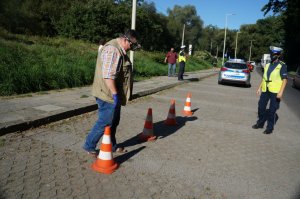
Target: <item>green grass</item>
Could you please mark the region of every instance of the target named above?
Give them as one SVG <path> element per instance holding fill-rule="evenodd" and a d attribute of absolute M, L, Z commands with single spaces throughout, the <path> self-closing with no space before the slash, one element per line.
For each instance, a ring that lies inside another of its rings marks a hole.
<path fill-rule="evenodd" d="M 0 96 L 7 96 L 35 92 L 43 93 L 48 90 L 77 87 L 83 86 L 91 84 L 93 80 L 97 53 L 97 45 L 81 41 L 64 38 L 57 38 L 39 37 L 11 34 L 0 28 Z M 155 52 L 137 51 L 134 57 L 134 68 L 135 80 L 141 80 L 155 76 L 167 75 L 168 66 L 164 62 L 165 52 Z M 211 68 L 212 64 L 211 57 L 205 52 L 196 52 L 194 56 L 188 57 L 186 65 L 186 71 L 193 71 Z"/>
<path fill-rule="evenodd" d="M 20 35 L 12 35 L 2 31 L 0 34 L 0 95 L 10 95 L 64 88 L 69 87 L 75 87 L 90 84 L 92 81 L 96 56 L 96 51 L 91 47 L 97 48 L 91 44 L 73 40 L 58 38 L 52 38 L 28 37 Z"/>

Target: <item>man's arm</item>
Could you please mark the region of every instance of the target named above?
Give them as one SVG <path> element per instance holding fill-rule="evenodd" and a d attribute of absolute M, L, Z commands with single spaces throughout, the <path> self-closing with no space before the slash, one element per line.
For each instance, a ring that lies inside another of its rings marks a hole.
<path fill-rule="evenodd" d="M 287 79 L 283 79 L 283 80 L 279 93 L 277 94 L 277 98 L 281 99 L 283 95 L 283 93 L 285 89 L 287 83 Z"/>
<path fill-rule="evenodd" d="M 261 93 L 261 91 L 262 83 L 263 79 L 262 78 L 261 82 L 258 87 L 256 93 L 258 97 Z"/>
<path fill-rule="evenodd" d="M 115 80 L 117 70 L 120 58 L 120 55 L 119 50 L 112 46 L 107 46 L 103 51 L 102 57 L 103 63 L 102 68 L 104 81 L 109 89 L 113 95 L 116 94 L 117 94 L 117 90 Z"/>
<path fill-rule="evenodd" d="M 287 82 L 287 77 L 288 79 L 287 74 L 287 67 L 283 62 L 283 66 L 282 66 L 280 71 L 280 75 L 283 81 L 281 86 L 280 90 L 277 95 L 277 98 L 281 99 L 283 95 L 283 93 L 285 89 Z"/>
<path fill-rule="evenodd" d="M 164 62 L 167 63 L 167 59 L 169 55 L 169 53 L 167 53 L 165 58 Z"/>
<path fill-rule="evenodd" d="M 117 88 L 116 90 L 115 80 L 113 79 L 104 79 L 105 82 L 107 86 L 110 90 L 112 94 L 117 94 Z"/>

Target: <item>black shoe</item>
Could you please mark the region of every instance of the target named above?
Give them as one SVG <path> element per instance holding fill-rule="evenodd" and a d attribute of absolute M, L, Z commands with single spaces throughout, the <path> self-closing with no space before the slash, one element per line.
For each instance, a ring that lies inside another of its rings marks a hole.
<path fill-rule="evenodd" d="M 273 130 L 266 129 L 263 133 L 264 134 L 271 134 Z"/>
<path fill-rule="evenodd" d="M 261 125 L 256 124 L 252 126 L 253 129 L 257 129 L 262 128 L 264 127 Z"/>

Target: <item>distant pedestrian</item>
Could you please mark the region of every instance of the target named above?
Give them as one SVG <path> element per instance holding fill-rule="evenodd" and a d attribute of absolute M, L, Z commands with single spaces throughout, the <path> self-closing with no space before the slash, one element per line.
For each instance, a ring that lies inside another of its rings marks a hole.
<path fill-rule="evenodd" d="M 257 90 L 257 95 L 261 95 L 258 104 L 258 119 L 255 125 L 252 126 L 253 129 L 263 128 L 266 121 L 267 121 L 267 125 L 266 130 L 262 133 L 266 134 L 270 134 L 273 132 L 274 126 L 278 118 L 276 112 L 279 108 L 280 102 L 282 98 L 287 82 L 287 67 L 285 63 L 280 60 L 282 53 L 282 49 L 278 47 L 271 46 L 270 48 L 271 62 L 266 65 L 261 83 Z M 267 105 L 270 100 L 269 109 L 266 109 Z"/>
<path fill-rule="evenodd" d="M 166 55 L 165 59 L 165 63 L 168 63 L 168 77 L 175 76 L 176 68 L 176 61 L 178 57 L 177 53 L 175 52 L 173 46 L 168 53 Z"/>
<path fill-rule="evenodd" d="M 132 65 L 129 58 L 125 52 L 129 50 L 135 50 L 139 45 L 137 42 L 137 32 L 134 30 L 130 30 L 119 36 L 119 37 L 108 42 L 101 48 L 98 54 L 93 85 L 92 88 L 92 94 L 96 99 L 98 106 L 98 119 L 88 135 L 87 136 L 83 148 L 90 154 L 96 157 L 97 153 L 96 146 L 103 134 L 106 126 L 111 126 L 111 139 L 114 152 L 126 152 L 124 148 L 117 145 L 115 134 L 116 134 L 116 130 L 120 120 L 121 105 L 126 105 L 131 96 L 133 84 L 132 69 Z"/>
<path fill-rule="evenodd" d="M 181 50 L 180 50 L 178 59 L 179 65 L 178 79 L 179 81 L 183 81 L 183 75 L 185 71 L 186 55 L 184 49 L 185 51 L 185 45 L 183 45 L 182 47 L 181 45 Z"/>

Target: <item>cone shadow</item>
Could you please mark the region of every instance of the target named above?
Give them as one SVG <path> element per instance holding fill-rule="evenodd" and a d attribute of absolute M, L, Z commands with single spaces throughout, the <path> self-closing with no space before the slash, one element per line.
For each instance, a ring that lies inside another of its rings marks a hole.
<path fill-rule="evenodd" d="M 120 165 L 131 158 L 145 148 L 146 148 L 146 146 L 142 146 L 134 150 L 128 152 L 124 154 L 118 156 L 113 159 Z"/>
<path fill-rule="evenodd" d="M 184 126 L 185 126 L 187 122 L 192 121 L 194 121 L 198 118 L 194 116 L 190 117 L 176 116 L 176 119 L 177 125 L 173 126 L 168 126 L 164 124 L 164 121 L 157 122 L 153 124 L 154 131 L 154 135 L 155 135 L 159 138 L 157 139 L 162 139 L 170 135 L 171 135 L 180 129 Z"/>
<path fill-rule="evenodd" d="M 193 113 L 193 114 L 200 108 L 197 108 L 190 111 L 194 112 Z"/>
<path fill-rule="evenodd" d="M 119 144 L 121 146 L 125 148 L 127 147 L 136 145 L 141 143 L 139 140 L 137 135 Z"/>
<path fill-rule="evenodd" d="M 174 133 L 184 126 L 185 126 L 186 122 L 191 121 L 193 121 L 197 119 L 197 117 L 193 116 L 192 117 L 180 116 L 176 116 L 176 119 L 177 125 L 173 126 L 169 126 L 164 123 L 165 121 L 165 120 L 154 123 L 153 122 L 153 127 L 154 135 L 157 136 L 157 139 L 161 139 L 166 137 Z M 121 146 L 126 148 L 132 146 L 143 143 L 139 140 L 137 135 L 119 144 Z"/>

